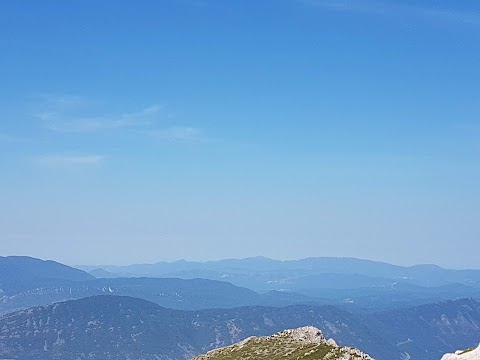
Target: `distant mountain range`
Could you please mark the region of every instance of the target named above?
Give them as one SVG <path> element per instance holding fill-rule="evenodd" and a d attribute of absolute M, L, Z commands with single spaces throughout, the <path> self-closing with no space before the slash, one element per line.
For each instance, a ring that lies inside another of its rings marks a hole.
<path fill-rule="evenodd" d="M 478 345 L 480 341 L 480 301 L 472 299 L 459 299 L 459 300 L 427 304 L 407 309 L 398 309 L 368 315 L 365 320 L 370 328 L 374 328 L 392 343 L 397 345 L 397 349 L 406 354 L 410 354 L 412 359 L 420 359 L 427 350 L 431 359 L 440 359 L 444 353 L 455 349 L 466 348 Z"/>
<path fill-rule="evenodd" d="M 23 256 L 10 256 L 4 257 L 0 256 L 0 283 L 19 281 L 24 282 L 28 280 L 35 281 L 53 279 L 62 279 L 76 281 L 88 280 L 93 278 L 93 276 L 81 270 L 50 260 L 43 260 L 35 258 Z"/>
<path fill-rule="evenodd" d="M 194 278 L 192 269 L 192 278 L 140 278 L 136 277 L 116 278 L 112 273 L 102 269 L 98 269 L 91 271 L 101 278 L 95 278 L 87 272 L 54 262 L 25 257 L 2 257 L 0 261 L 0 314 L 23 308 L 91 296 L 109 294 L 139 297 L 156 303 L 165 307 L 184 310 L 194 310 L 212 308 L 228 308 L 257 305 L 270 306 L 284 306 L 296 304 L 322 305 L 331 304 L 352 312 L 368 312 L 406 307 L 445 300 L 469 297 L 480 298 L 480 288 L 475 287 L 474 276 L 461 277 L 466 274 L 477 274 L 473 271 L 457 273 L 452 270 L 444 270 L 455 273 L 450 278 L 459 279 L 459 283 L 428 287 L 411 284 L 404 279 L 400 282 L 393 278 L 385 278 L 369 276 L 362 274 L 345 274 L 347 267 L 350 272 L 362 270 L 367 273 L 374 274 L 373 268 L 390 268 L 392 265 L 353 259 L 335 259 L 325 258 L 301 260 L 293 264 L 260 258 L 240 260 L 229 260 L 204 264 L 217 268 L 217 273 L 222 273 L 221 279 L 242 279 L 241 283 L 264 282 L 270 277 L 278 280 L 267 281 L 266 286 L 272 288 L 261 293 L 220 280 Z M 331 271 L 341 271 L 345 273 L 312 273 L 326 271 L 325 262 L 332 265 Z M 191 267 L 198 263 L 179 262 L 170 266 Z M 282 266 L 293 271 L 288 278 L 281 280 L 288 272 Z M 231 272 L 229 276 L 224 276 L 227 271 Z M 427 278 L 425 274 L 417 277 Z"/>
<path fill-rule="evenodd" d="M 85 281 L 95 280 L 95 277 L 84 271 L 50 260 L 45 261 L 40 259 L 22 256 L 10 256 L 6 257 L 0 257 L 0 313 L 2 313 L 2 303 L 9 302 L 9 297 L 16 294 L 35 289 L 60 285 L 66 283 L 75 283 Z M 36 302 L 31 302 L 27 305 L 36 305 Z"/>
<path fill-rule="evenodd" d="M 118 267 L 114 266 L 94 267 L 80 267 L 98 277 L 112 278 L 116 276 L 131 277 L 141 276 L 152 277 L 173 277 L 187 279 L 200 277 L 206 279 L 228 281 L 235 285 L 248 288 L 258 292 L 277 291 L 301 295 L 311 303 L 335 304 L 351 311 L 372 311 L 402 307 L 408 307 L 437 301 L 468 297 L 480 298 L 480 270 L 454 270 L 444 269 L 434 265 L 420 265 L 409 267 L 398 266 L 380 262 L 349 258 L 312 258 L 289 261 L 279 261 L 261 257 L 236 260 L 227 260 L 204 262 L 179 261 L 170 263 L 164 262 Z"/>
<path fill-rule="evenodd" d="M 316 258 L 284 262 L 261 258 L 201 263 L 182 262 L 132 266 L 127 273 L 112 267 L 79 270 L 56 262 L 24 257 L 0 257 L 0 313 L 6 314 L 0 318 L 0 358 L 17 359 L 74 359 L 88 357 L 92 359 L 116 358 L 155 359 L 158 354 L 164 354 L 163 359 L 185 359 L 221 346 L 228 346 L 249 336 L 264 336 L 289 328 L 317 326 L 329 337 L 337 339 L 340 345 L 348 345 L 364 350 L 378 360 L 437 360 L 445 353 L 455 349 L 476 346 L 480 340 L 480 301 L 479 270 L 448 270 L 433 266 L 402 267 L 357 259 Z M 250 284 L 255 291 L 237 284 Z M 183 278 L 167 278 L 176 275 Z"/>
<path fill-rule="evenodd" d="M 8 257 L 0 259 L 0 314 L 37 305 L 46 305 L 58 302 L 92 296 L 110 294 L 136 297 L 151 301 L 165 307 L 176 309 L 191 310 L 214 308 L 228 308 L 255 305 L 282 306 L 299 303 L 320 303 L 315 299 L 292 293 L 285 293 L 273 291 L 261 294 L 249 289 L 236 286 L 228 282 L 204 279 L 152 278 L 107 278 L 97 279 L 84 271 L 72 268 L 58 263 L 25 257 Z"/>
<path fill-rule="evenodd" d="M 98 296 L 41 307 L 37 307 L 0 316 L 0 358 L 23 360 L 30 359 L 109 359 L 186 359 L 219 347 L 230 345 L 251 336 L 264 336 L 289 328 L 296 328 L 309 325 L 318 327 L 327 337 L 334 337 L 341 346 L 347 345 L 361 349 L 379 360 L 439 360 L 442 355 L 455 349 L 476 346 L 480 337 L 480 301 L 469 299 L 445 302 L 417 307 L 365 315 L 355 315 L 330 306 L 293 306 L 281 308 L 257 307 L 244 307 L 232 309 L 216 309 L 193 311 L 170 310 L 141 299 L 115 296 Z"/>
<path fill-rule="evenodd" d="M 259 305 L 268 306 L 284 306 L 296 304 L 322 305 L 331 304 L 352 312 L 370 312 L 410 307 L 427 303 L 468 297 L 480 298 L 480 289 L 475 282 L 477 271 L 436 270 L 442 274 L 451 273 L 448 279 L 460 281 L 439 286 L 419 286 L 408 282 L 409 277 L 398 278 L 400 271 L 415 272 L 415 279 L 428 278 L 430 267 L 403 268 L 387 264 L 354 259 L 316 258 L 300 260 L 296 262 L 282 262 L 261 258 L 203 263 L 180 262 L 140 266 L 145 268 L 158 267 L 180 267 L 184 269 L 183 278 L 140 278 L 136 277 L 118 278 L 111 272 L 98 268 L 92 271 L 98 279 L 87 272 L 54 262 L 25 257 L 2 257 L 0 261 L 0 314 L 23 308 L 91 296 L 109 294 L 139 297 L 169 308 L 191 310 Z M 208 266 L 218 274 L 208 279 L 198 279 L 193 269 L 197 266 Z M 241 283 L 268 289 L 254 291 L 225 281 L 237 279 Z M 322 271 L 338 271 L 341 273 L 322 273 Z M 383 269 L 391 269 L 382 274 L 378 273 Z M 441 279 L 430 282 L 439 285 Z M 381 277 L 390 274 L 393 278 Z M 167 271 L 164 276 L 174 274 Z"/>
<path fill-rule="evenodd" d="M 381 262 L 351 258 L 320 257 L 283 261 L 270 259 L 263 257 L 201 262 L 192 262 L 183 260 L 174 262 L 160 262 L 153 264 L 141 264 L 125 266 L 79 266 L 82 270 L 101 272 L 110 276 L 129 277 L 133 276 L 152 277 L 170 277 L 189 278 L 198 277 L 208 279 L 227 281 L 239 286 L 250 288 L 257 291 L 274 290 L 283 290 L 296 291 L 311 287 L 311 283 L 316 283 L 316 289 L 347 289 L 387 285 L 393 282 L 418 286 L 433 287 L 455 284 L 460 284 L 472 287 L 480 288 L 480 270 L 455 270 L 445 269 L 435 265 L 419 265 L 408 267 L 399 266 Z"/>
<path fill-rule="evenodd" d="M 142 278 L 119 278 L 115 279 L 98 279 L 80 282 L 60 281 L 54 284 L 46 284 L 15 293 L 0 295 L 0 314 L 37 305 L 44 305 L 67 300 L 106 294 L 129 296 L 145 299 L 169 308 L 187 310 L 192 310 L 212 308 L 228 308 L 252 305 L 286 305 L 295 303 L 295 298 L 291 299 L 280 294 L 267 294 L 261 295 L 249 289 L 238 287 L 226 282 L 198 279 Z"/>

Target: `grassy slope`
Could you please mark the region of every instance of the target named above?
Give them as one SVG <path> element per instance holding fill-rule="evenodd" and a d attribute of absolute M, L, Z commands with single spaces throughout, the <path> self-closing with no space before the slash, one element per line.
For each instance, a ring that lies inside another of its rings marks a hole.
<path fill-rule="evenodd" d="M 328 355 L 328 359 L 332 360 L 340 358 L 348 350 L 326 344 L 304 343 L 287 338 L 275 337 L 264 337 L 262 338 L 250 338 L 243 342 L 221 349 L 219 349 L 198 357 L 194 360 L 259 360 L 263 359 L 276 360 L 318 360 L 323 359 Z"/>

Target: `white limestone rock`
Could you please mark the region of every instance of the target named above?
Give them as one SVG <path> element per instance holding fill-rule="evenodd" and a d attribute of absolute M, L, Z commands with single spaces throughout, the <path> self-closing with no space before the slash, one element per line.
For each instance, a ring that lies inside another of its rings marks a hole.
<path fill-rule="evenodd" d="M 441 360 L 480 360 L 480 345 L 475 349 L 473 349 L 461 351 L 457 351 L 453 354 L 445 354 L 442 358 Z"/>

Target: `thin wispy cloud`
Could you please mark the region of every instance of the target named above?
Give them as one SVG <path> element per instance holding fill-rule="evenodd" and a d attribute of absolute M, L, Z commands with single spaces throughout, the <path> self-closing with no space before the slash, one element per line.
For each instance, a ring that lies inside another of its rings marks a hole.
<path fill-rule="evenodd" d="M 98 111 L 95 103 L 76 96 L 44 95 L 42 99 L 44 105 L 43 110 L 34 115 L 40 120 L 44 128 L 55 133 L 64 134 L 82 134 L 103 133 L 115 130 L 130 130 L 132 134 L 136 134 L 140 136 L 145 136 L 166 142 L 189 143 L 198 143 L 205 140 L 202 129 L 191 126 L 173 126 L 167 127 L 161 122 L 167 119 L 171 122 L 171 116 L 166 110 L 166 105 L 160 104 L 154 104 L 135 111 L 113 115 L 109 114 L 105 115 Z M 57 163 L 68 162 L 67 159 L 59 158 L 47 159 L 42 162 L 49 163 Z M 89 114 L 98 113 L 94 116 L 82 116 L 83 111 L 88 111 Z M 70 159 L 74 162 L 78 161 L 79 163 L 88 159 Z"/>
<path fill-rule="evenodd" d="M 152 105 L 137 112 L 127 113 L 111 116 L 78 117 L 74 115 L 54 112 L 46 112 L 38 114 L 37 117 L 43 121 L 45 127 L 51 131 L 67 133 L 77 133 L 94 132 L 104 130 L 111 130 L 121 128 L 147 126 L 151 125 L 155 116 L 159 114 L 164 107 L 160 105 Z"/>
<path fill-rule="evenodd" d="M 189 127 L 172 127 L 168 128 L 162 129 L 149 132 L 149 135 L 154 138 L 164 141 L 172 142 L 193 143 L 197 143 L 203 141 L 205 138 L 202 130 L 197 128 Z"/>
<path fill-rule="evenodd" d="M 105 159 L 105 157 L 100 155 L 42 155 L 34 158 L 34 162 L 38 165 L 55 168 L 69 168 L 86 167 L 97 166 L 101 164 Z"/>
<path fill-rule="evenodd" d="M 389 16 L 403 16 L 416 17 L 434 20 L 442 22 L 459 23 L 473 25 L 480 25 L 480 12 L 477 10 L 468 10 L 462 11 L 453 9 L 437 8 L 431 8 L 420 5 L 415 5 L 403 4 L 399 2 L 376 0 L 296 0 L 302 3 L 317 7 L 336 11 L 353 12 L 359 12 Z"/>

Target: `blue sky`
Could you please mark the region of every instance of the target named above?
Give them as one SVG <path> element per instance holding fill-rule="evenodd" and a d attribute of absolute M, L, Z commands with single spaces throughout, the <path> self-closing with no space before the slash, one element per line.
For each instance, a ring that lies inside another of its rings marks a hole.
<path fill-rule="evenodd" d="M 316 256 L 349 256 L 387 261 L 400 264 L 432 263 L 459 268 L 480 268 L 478 260 L 480 225 L 480 8 L 478 1 L 316 0 L 234 1 L 226 0 L 100 1 L 17 1 L 4 1 L 0 17 L 0 253 L 31 255 L 75 264 L 148 262 L 183 258 L 201 260 L 262 255 L 282 259 Z"/>

